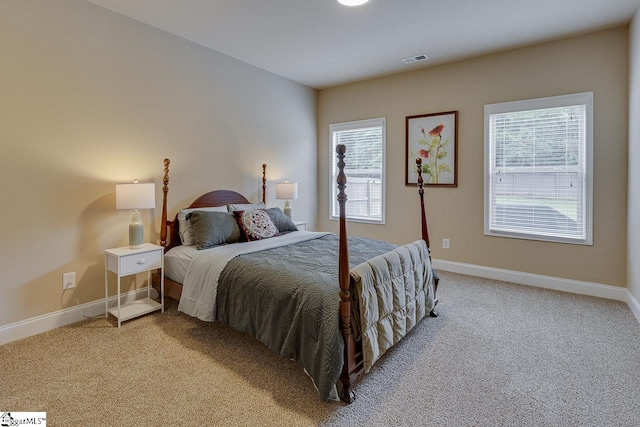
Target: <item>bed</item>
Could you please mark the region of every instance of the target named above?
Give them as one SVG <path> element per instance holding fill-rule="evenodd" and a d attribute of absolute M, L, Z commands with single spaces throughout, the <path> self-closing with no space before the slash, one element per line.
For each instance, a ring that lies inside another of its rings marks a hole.
<path fill-rule="evenodd" d="M 172 222 L 166 218 L 170 160 L 164 159 L 163 206 L 160 238 L 165 250 L 165 296 L 179 301 L 179 310 L 205 321 L 220 321 L 239 331 L 252 335 L 278 355 L 296 360 L 310 377 L 323 400 L 341 400 L 350 404 L 355 398 L 353 384 L 360 375 L 368 371 L 376 360 L 411 330 L 425 316 L 437 317 L 435 310 L 438 278 L 431 266 L 428 245 L 429 240 L 424 204 L 423 177 L 418 178 L 422 235 L 420 240 L 401 246 L 364 238 L 347 237 L 345 207 L 347 199 L 344 169 L 345 146 L 339 145 L 337 149 L 339 173 L 337 183 L 339 191 L 340 234 L 291 230 L 276 208 L 266 209 L 266 165 L 262 165 L 262 205 L 252 204 L 242 195 L 230 190 L 216 190 L 198 197 L 191 205 L 177 213 Z M 271 223 L 277 225 L 276 237 L 250 239 L 242 243 L 225 244 L 236 231 L 217 236 L 213 245 L 202 244 L 202 236 L 209 236 L 204 243 L 211 243 L 212 230 L 223 230 L 229 222 L 225 209 L 232 213 L 244 232 L 243 215 L 270 214 Z M 192 245 L 181 243 L 186 220 L 193 227 L 196 243 Z M 153 286 L 159 291 L 160 278 L 157 273 L 153 278 Z"/>

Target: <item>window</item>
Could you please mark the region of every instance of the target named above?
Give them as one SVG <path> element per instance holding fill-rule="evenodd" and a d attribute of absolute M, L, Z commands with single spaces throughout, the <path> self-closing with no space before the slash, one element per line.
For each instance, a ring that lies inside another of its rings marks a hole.
<path fill-rule="evenodd" d="M 337 163 L 336 146 L 343 143 L 346 147 L 344 172 L 347 178 L 347 186 L 346 191 L 348 199 L 346 205 L 346 216 L 348 220 L 384 224 L 385 216 L 384 196 L 385 192 L 385 148 L 386 122 L 385 118 L 374 119 L 335 124 L 330 125 L 332 178 L 331 184 L 330 219 L 339 219 L 339 205 L 337 201 L 338 191 L 336 181 L 338 173 Z"/>
<path fill-rule="evenodd" d="M 592 245 L 593 113 L 593 92 L 584 93 L 529 100 L 485 105 L 485 235 L 499 236 Z"/>

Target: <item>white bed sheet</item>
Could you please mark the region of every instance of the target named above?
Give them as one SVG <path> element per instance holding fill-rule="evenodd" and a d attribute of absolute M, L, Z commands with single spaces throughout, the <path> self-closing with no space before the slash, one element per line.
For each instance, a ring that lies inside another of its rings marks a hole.
<path fill-rule="evenodd" d="M 192 261 L 197 255 L 199 251 L 197 250 L 195 246 L 186 246 L 182 245 L 173 248 L 165 254 L 165 261 L 164 270 L 165 276 L 174 281 L 179 283 L 183 283 L 189 266 Z"/>

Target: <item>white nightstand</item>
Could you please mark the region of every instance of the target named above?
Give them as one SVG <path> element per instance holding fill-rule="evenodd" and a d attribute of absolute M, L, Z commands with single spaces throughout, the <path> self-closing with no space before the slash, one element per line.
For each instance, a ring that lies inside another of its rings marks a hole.
<path fill-rule="evenodd" d="M 155 244 L 145 243 L 141 249 L 131 249 L 127 246 L 105 250 L 105 317 L 111 314 L 118 319 L 118 328 L 122 322 L 132 318 L 158 310 L 164 311 L 164 260 L 163 256 L 164 248 Z M 146 272 L 148 277 L 147 297 L 133 302 L 121 305 L 120 300 L 121 286 L 121 278 L 129 275 Z M 110 310 L 108 308 L 108 270 L 117 274 L 117 307 Z M 161 287 L 160 304 L 150 298 L 151 280 L 151 272 L 155 269 L 160 269 Z"/>
<path fill-rule="evenodd" d="M 306 231 L 307 227 L 306 226 L 306 222 L 300 221 L 293 221 L 296 226 L 297 227 L 299 231 Z"/>

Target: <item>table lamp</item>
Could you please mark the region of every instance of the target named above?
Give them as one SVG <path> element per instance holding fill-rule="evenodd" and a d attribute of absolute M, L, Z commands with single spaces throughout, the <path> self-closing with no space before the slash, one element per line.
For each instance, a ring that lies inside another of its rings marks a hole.
<path fill-rule="evenodd" d="M 144 231 L 139 209 L 151 209 L 155 208 L 155 183 L 139 183 L 134 179 L 134 183 L 126 184 L 116 184 L 116 209 L 132 209 L 131 220 L 129 227 L 129 248 L 134 249 L 142 248 L 144 241 Z"/>
<path fill-rule="evenodd" d="M 286 181 L 281 183 L 276 183 L 276 199 L 285 199 L 284 212 L 288 218 L 292 219 L 291 213 L 291 209 L 289 199 L 297 199 L 297 183 Z"/>

